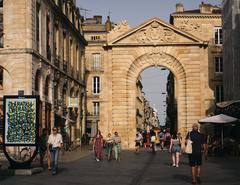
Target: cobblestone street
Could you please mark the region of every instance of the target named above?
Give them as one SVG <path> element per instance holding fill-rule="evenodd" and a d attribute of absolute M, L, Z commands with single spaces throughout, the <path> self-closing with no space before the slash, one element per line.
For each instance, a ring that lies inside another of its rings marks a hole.
<path fill-rule="evenodd" d="M 122 158 L 121 162 L 112 161 L 108 162 L 106 159 L 101 162 L 96 162 L 93 158 L 92 151 L 85 151 L 84 155 L 81 154 L 77 160 L 78 152 L 73 153 L 75 161 L 65 161 L 60 163 L 58 175 L 54 176 L 46 169 L 42 173 L 31 176 L 1 176 L 0 181 L 0 185 L 49 185 L 47 184 L 56 185 L 94 185 L 98 184 L 107 185 L 153 185 L 157 184 L 168 185 L 186 185 L 191 183 L 190 172 L 186 155 L 181 156 L 181 164 L 179 168 L 175 168 L 171 167 L 171 161 L 170 156 L 166 151 L 160 152 L 154 155 L 147 151 L 143 151 L 139 154 L 135 154 L 131 151 L 124 151 L 122 154 Z M 240 162 L 239 158 L 210 158 L 206 161 L 204 160 L 202 179 L 202 184 L 207 185 L 240 185 L 240 181 L 239 170 Z"/>

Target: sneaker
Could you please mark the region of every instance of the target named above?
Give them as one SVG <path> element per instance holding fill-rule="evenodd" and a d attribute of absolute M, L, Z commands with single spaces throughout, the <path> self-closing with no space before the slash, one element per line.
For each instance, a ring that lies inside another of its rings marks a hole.
<path fill-rule="evenodd" d="M 171 165 L 174 167 L 176 167 L 176 165 L 174 164 Z"/>
<path fill-rule="evenodd" d="M 178 168 L 179 166 L 177 163 L 176 167 Z"/>
<path fill-rule="evenodd" d="M 97 157 L 96 160 L 98 163 L 100 161 Z"/>

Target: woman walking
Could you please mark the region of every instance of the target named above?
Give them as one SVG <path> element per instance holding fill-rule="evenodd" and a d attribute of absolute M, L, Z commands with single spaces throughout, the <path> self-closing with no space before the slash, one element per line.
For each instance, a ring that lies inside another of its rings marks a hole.
<path fill-rule="evenodd" d="M 179 138 L 178 138 L 176 133 L 175 132 L 172 136 L 170 143 L 169 153 L 170 151 L 172 155 L 172 164 L 173 162 L 172 166 L 175 167 L 179 167 L 179 160 L 181 149 L 180 145 L 180 141 Z"/>
<path fill-rule="evenodd" d="M 106 143 L 107 155 L 108 161 L 110 161 L 112 156 L 113 142 L 114 142 L 112 137 L 111 134 L 110 132 L 106 138 Z"/>
<path fill-rule="evenodd" d="M 103 138 L 100 131 L 99 129 L 94 137 L 93 144 L 95 156 L 96 161 L 98 162 L 103 159 Z"/>
<path fill-rule="evenodd" d="M 135 143 L 135 152 L 138 153 L 140 152 L 140 147 L 142 139 L 142 136 L 138 133 L 136 134 Z"/>

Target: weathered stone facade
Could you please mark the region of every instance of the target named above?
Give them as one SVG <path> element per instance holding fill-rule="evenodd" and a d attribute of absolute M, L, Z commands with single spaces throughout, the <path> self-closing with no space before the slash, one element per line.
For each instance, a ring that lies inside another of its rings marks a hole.
<path fill-rule="evenodd" d="M 223 46 L 224 50 L 223 54 L 224 72 L 224 87 L 225 101 L 236 101 L 240 99 L 240 77 L 239 73 L 240 69 L 240 61 L 239 63 L 240 55 L 240 39 L 239 35 L 240 29 L 240 8 L 239 10 L 240 1 L 238 0 L 224 0 L 223 3 Z"/>
<path fill-rule="evenodd" d="M 171 15 L 171 25 L 155 17 L 132 29 L 128 25 L 127 21 L 123 21 L 108 33 L 104 32 L 107 38 L 104 42 L 86 47 L 90 57 L 95 52 L 101 52 L 104 68 L 103 68 L 100 99 L 101 99 L 100 113 L 98 127 L 105 135 L 109 132 L 118 131 L 122 139 L 122 144 L 124 148 L 134 147 L 134 140 L 137 126 L 136 119 L 136 102 L 137 92 L 136 83 L 139 76 L 144 69 L 153 66 L 161 66 L 170 70 L 173 74 L 176 82 L 175 86 L 177 105 L 177 115 L 178 131 L 184 135 L 199 118 L 206 116 L 214 103 L 214 86 L 216 82 L 221 82 L 221 76 L 219 80 L 214 71 L 214 67 L 213 56 L 221 54 L 221 47 L 213 44 L 214 32 L 214 26 L 221 26 L 221 13 L 213 13 L 218 7 L 211 7 L 212 12 L 206 13 L 202 3 L 197 13 L 191 13 L 177 12 Z M 88 66 L 92 60 L 87 58 Z M 88 83 L 88 89 L 91 89 L 91 84 Z"/>
<path fill-rule="evenodd" d="M 7 0 L 3 2 L 3 47 L 4 48 L 0 48 L 0 66 L 4 69 L 3 76 L 3 85 L 0 91 L 0 96 L 9 95 L 17 95 L 19 90 L 23 90 L 25 95 L 39 95 L 41 100 L 40 109 L 40 128 L 46 128 L 50 134 L 52 126 L 58 126 L 71 141 L 80 141 L 81 126 L 84 121 L 84 102 L 85 86 L 84 82 L 85 68 L 84 53 L 86 42 L 82 34 L 81 21 L 81 17 L 76 7 L 76 1 L 50 0 Z M 69 98 L 78 98 L 78 108 L 69 108 Z"/>

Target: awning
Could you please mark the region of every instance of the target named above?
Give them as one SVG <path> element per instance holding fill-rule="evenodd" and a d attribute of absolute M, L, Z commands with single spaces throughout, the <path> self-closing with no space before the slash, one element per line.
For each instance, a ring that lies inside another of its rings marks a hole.
<path fill-rule="evenodd" d="M 227 123 L 231 123 L 237 121 L 238 119 L 233 117 L 222 114 L 218 114 L 220 115 L 217 115 L 209 117 L 202 119 L 199 120 L 199 122 L 200 124 L 209 123 L 223 124 Z"/>

